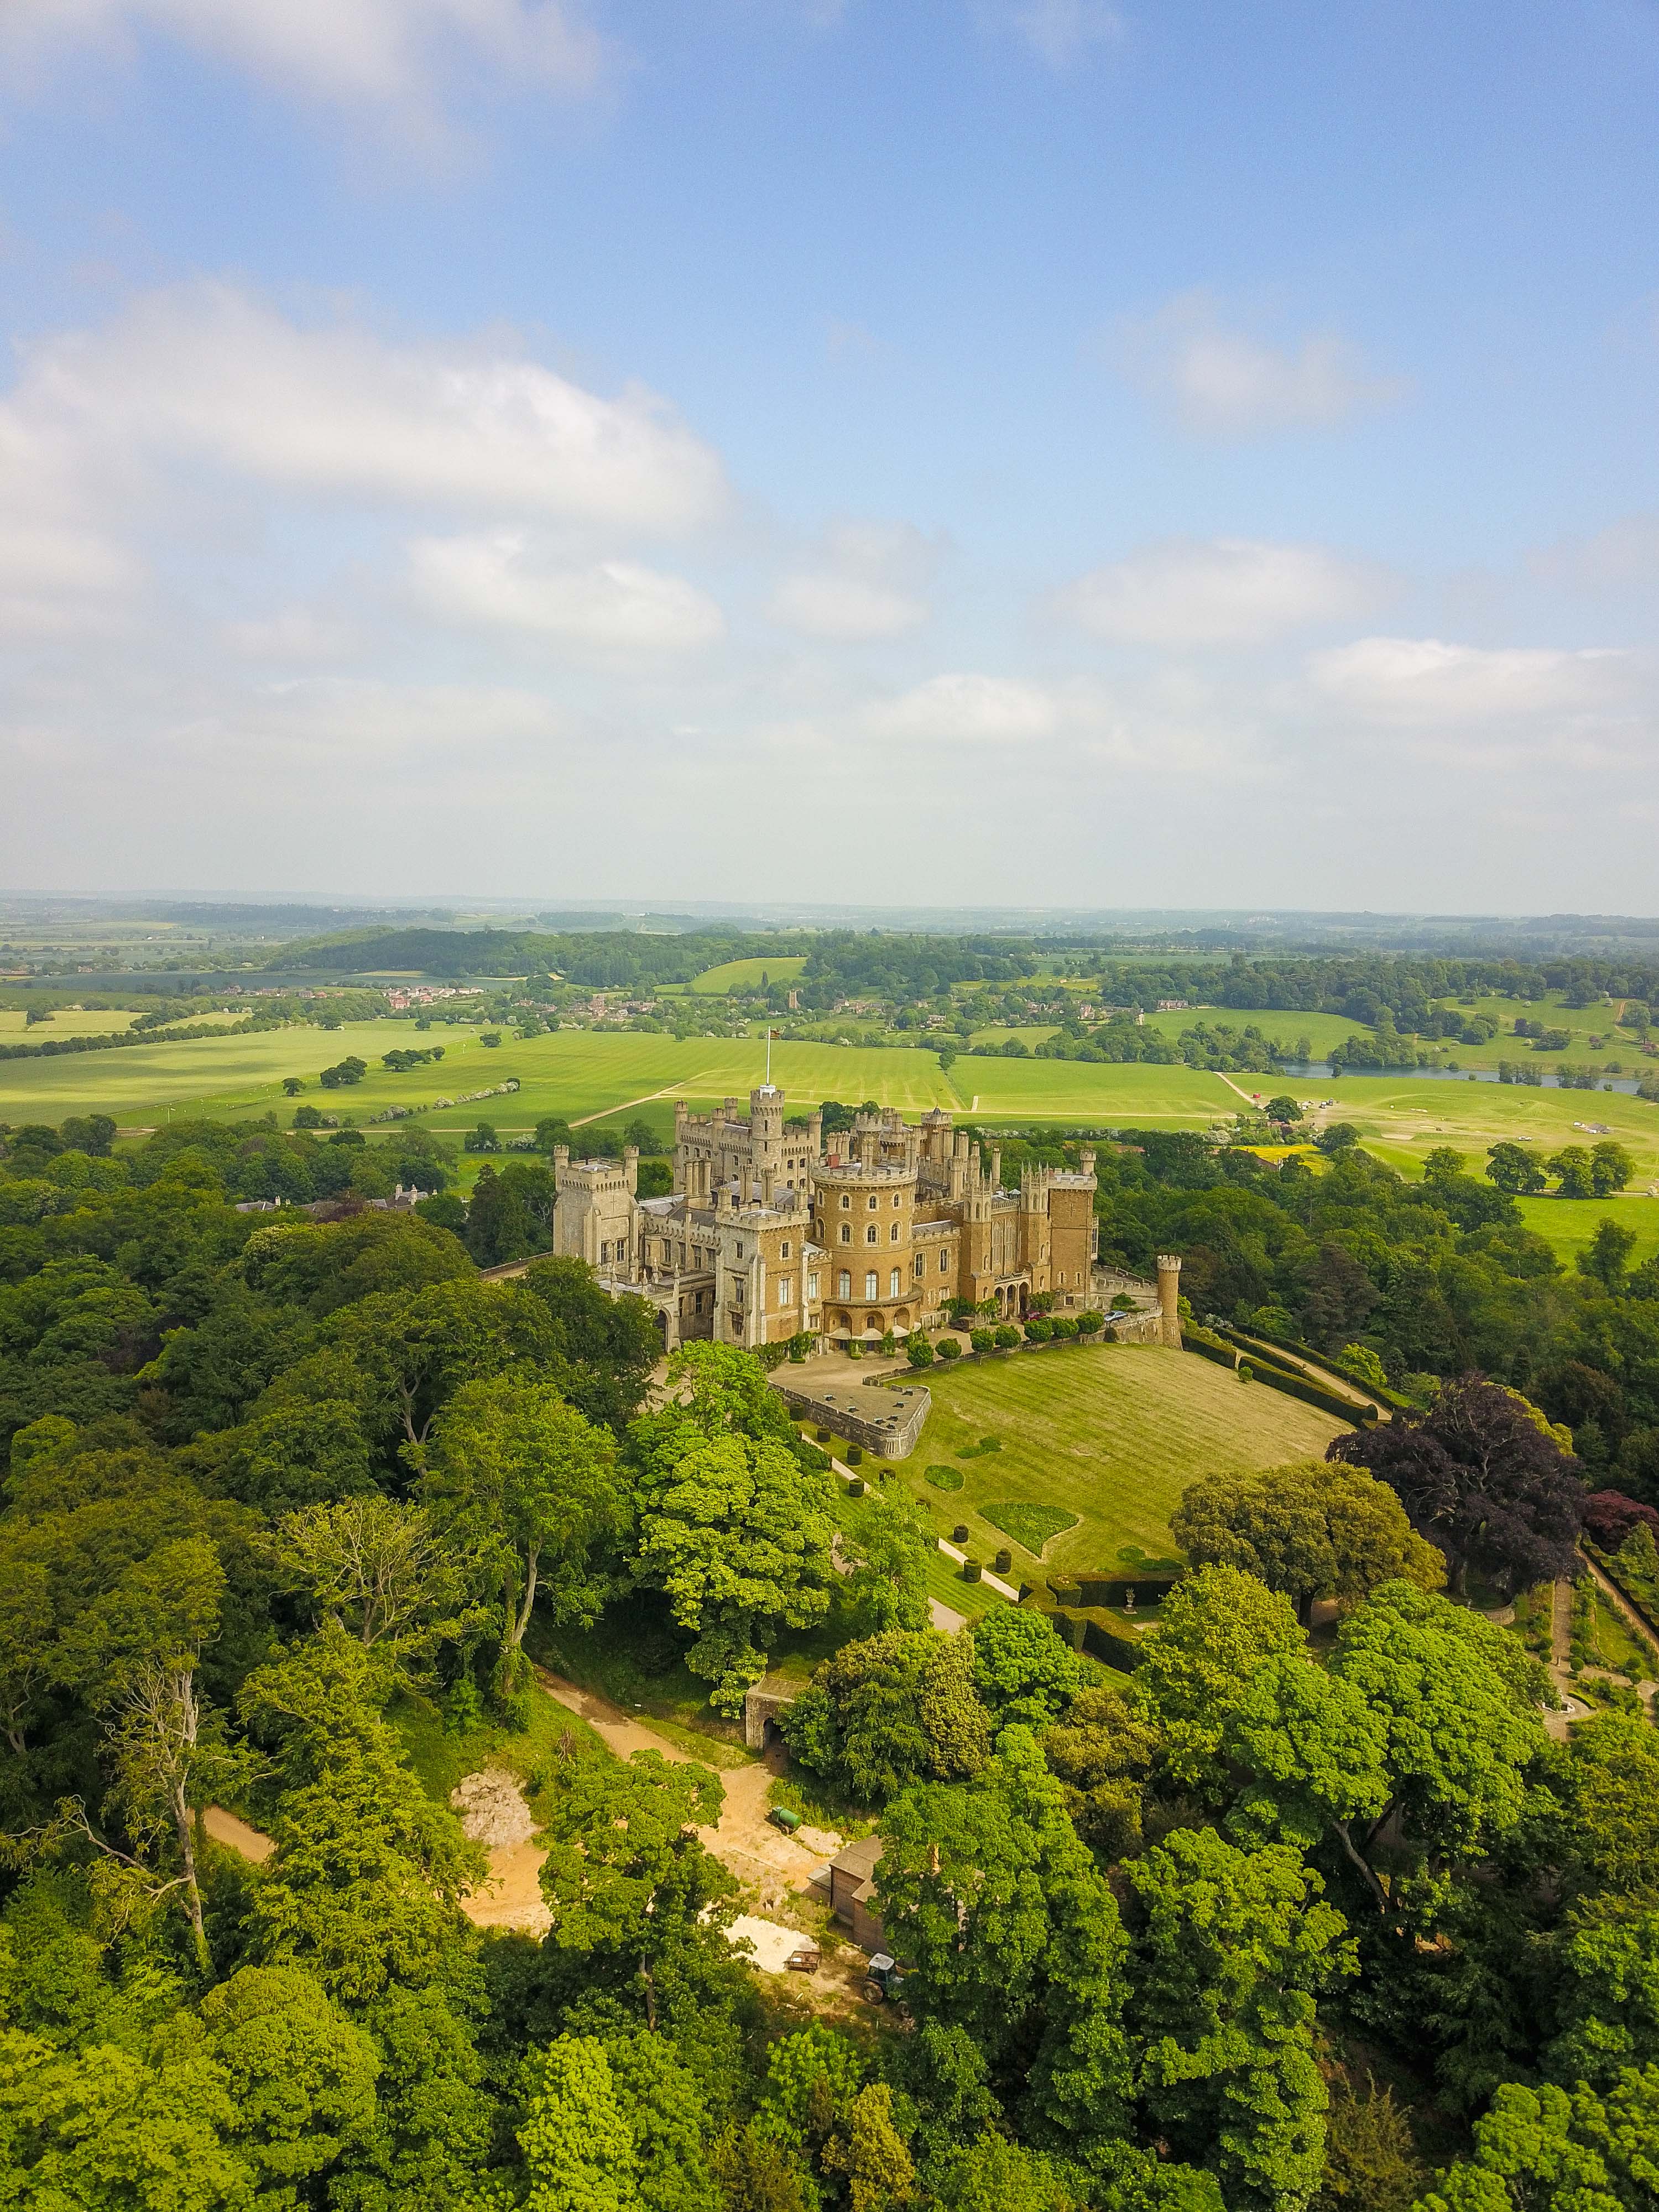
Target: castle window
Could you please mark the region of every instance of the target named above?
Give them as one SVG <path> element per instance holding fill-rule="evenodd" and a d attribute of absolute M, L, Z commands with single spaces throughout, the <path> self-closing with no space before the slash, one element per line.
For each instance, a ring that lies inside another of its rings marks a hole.
<path fill-rule="evenodd" d="M 878 1200 L 875 1194 L 871 1194 L 867 1200 L 867 1211 L 873 1212 L 877 1210 Z"/>
<path fill-rule="evenodd" d="M 951 1267 L 951 1255 L 948 1249 L 942 1249 L 939 1254 L 939 1272 L 942 1275 L 949 1273 Z"/>
<path fill-rule="evenodd" d="M 879 1296 L 879 1280 L 878 1272 L 872 1268 L 866 1274 L 865 1294 L 866 1298 L 874 1298 Z"/>
<path fill-rule="evenodd" d="M 851 1297 L 851 1275 L 848 1270 L 843 1269 L 839 1272 L 837 1279 L 839 1296 L 844 1299 Z"/>
<path fill-rule="evenodd" d="M 872 1224 L 866 1229 L 866 1243 L 874 1244 L 878 1241 L 878 1234 L 877 1227 Z"/>
<path fill-rule="evenodd" d="M 817 1301 L 820 1294 L 819 1284 L 820 1280 L 819 1276 L 815 1273 L 809 1275 L 807 1280 L 807 1295 L 810 1301 Z M 850 1285 L 849 1290 L 842 1294 L 849 1294 Z"/>
<path fill-rule="evenodd" d="M 608 1264 L 611 1258 L 611 1246 L 609 1242 L 601 1243 L 600 1258 L 602 1264 Z"/>
<path fill-rule="evenodd" d="M 843 1244 L 850 1243 L 851 1240 L 850 1224 L 842 1224 L 840 1233 L 840 1242 Z"/>
<path fill-rule="evenodd" d="M 902 1271 L 896 1267 L 890 1271 L 890 1295 L 895 1297 L 900 1295 L 902 1288 Z"/>
<path fill-rule="evenodd" d="M 780 1243 L 780 1257 L 786 1260 L 791 1256 L 791 1242 L 786 1238 Z"/>
<path fill-rule="evenodd" d="M 902 1202 L 900 1194 L 895 1194 L 892 1198 L 891 1204 L 894 1210 L 899 1210 Z"/>
<path fill-rule="evenodd" d="M 919 1281 L 924 1275 L 926 1264 L 925 1255 L 920 1254 L 915 1255 L 914 1265 L 914 1274 Z"/>
<path fill-rule="evenodd" d="M 850 1195 L 843 1192 L 841 1197 L 840 1202 L 841 1209 L 844 1211 L 850 1209 Z"/>
<path fill-rule="evenodd" d="M 740 1261 L 744 1257 L 744 1249 L 743 1242 L 739 1239 L 735 1244 L 735 1256 Z"/>
<path fill-rule="evenodd" d="M 777 1302 L 780 1308 L 787 1308 L 793 1304 L 793 1286 L 792 1278 L 781 1276 L 779 1279 Z"/>

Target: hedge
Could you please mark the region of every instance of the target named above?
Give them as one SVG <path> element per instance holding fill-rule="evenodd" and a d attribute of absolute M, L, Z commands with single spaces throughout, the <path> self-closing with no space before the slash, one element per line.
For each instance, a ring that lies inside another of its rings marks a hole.
<path fill-rule="evenodd" d="M 1064 1607 L 1057 1604 L 1052 1592 L 1036 1589 L 1027 1601 L 1036 1610 L 1042 1612 L 1073 1650 L 1083 1651 L 1123 1672 L 1132 1671 L 1140 1662 L 1144 1652 L 1138 1641 L 1125 1632 L 1110 1613 L 1102 1607 Z"/>
<path fill-rule="evenodd" d="M 1069 1607 L 1121 1607 L 1129 1591 L 1152 1601 L 1163 1598 L 1184 1577 L 1179 1571 L 1154 1571 L 1138 1576 L 1117 1571 L 1109 1574 L 1084 1571 L 1050 1578 L 1048 1586 L 1056 1605 Z"/>
<path fill-rule="evenodd" d="M 1375 1405 L 1360 1406 L 1319 1386 L 1300 1372 L 1273 1364 L 1258 1352 L 1250 1362 L 1254 1379 L 1314 1406 L 1356 1426 L 1374 1425 L 1379 1417 Z M 1183 1328 L 1183 1348 L 1235 1369 L 1239 1364 L 1236 1348 L 1208 1338 L 1208 1333 Z"/>
<path fill-rule="evenodd" d="M 1337 1376 L 1343 1372 L 1331 1358 L 1300 1340 L 1284 1337 L 1259 1329 L 1243 1331 L 1224 1323 L 1216 1323 L 1215 1333 L 1237 1346 L 1265 1345 L 1308 1358 Z M 1364 1388 L 1392 1411 L 1407 1413 L 1416 1410 L 1409 1401 L 1389 1390 L 1370 1384 L 1360 1385 L 1354 1377 L 1355 1388 Z"/>

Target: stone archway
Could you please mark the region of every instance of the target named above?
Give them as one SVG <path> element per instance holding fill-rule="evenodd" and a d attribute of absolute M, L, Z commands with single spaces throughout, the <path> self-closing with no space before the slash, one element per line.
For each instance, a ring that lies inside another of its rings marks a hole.
<path fill-rule="evenodd" d="M 865 1331 L 866 1334 L 872 1334 L 878 1337 L 884 1333 L 884 1327 L 882 1317 L 878 1313 L 866 1312 L 865 1318 Z"/>

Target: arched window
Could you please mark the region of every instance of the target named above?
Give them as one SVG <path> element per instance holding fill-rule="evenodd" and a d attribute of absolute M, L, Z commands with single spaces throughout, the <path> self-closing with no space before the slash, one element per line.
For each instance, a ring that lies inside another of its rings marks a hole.
<path fill-rule="evenodd" d="M 876 1298 L 879 1296 L 878 1275 L 876 1270 L 872 1269 L 867 1272 L 866 1277 L 866 1298 Z"/>
<path fill-rule="evenodd" d="M 844 1299 L 851 1297 L 851 1274 L 848 1270 L 843 1269 L 838 1272 L 837 1285 L 837 1295 Z"/>
<path fill-rule="evenodd" d="M 843 1244 L 848 1244 L 851 1241 L 850 1224 L 843 1223 L 841 1226 L 840 1232 L 840 1242 Z"/>
<path fill-rule="evenodd" d="M 895 1267 L 890 1272 L 890 1296 L 896 1297 L 899 1295 L 902 1290 L 902 1270 Z"/>
<path fill-rule="evenodd" d="M 878 1242 L 878 1228 L 872 1224 L 866 1229 L 866 1243 L 872 1245 Z"/>
<path fill-rule="evenodd" d="M 896 1243 L 899 1242 L 901 1236 L 901 1224 L 896 1222 L 891 1224 L 890 1236 L 890 1241 Z"/>

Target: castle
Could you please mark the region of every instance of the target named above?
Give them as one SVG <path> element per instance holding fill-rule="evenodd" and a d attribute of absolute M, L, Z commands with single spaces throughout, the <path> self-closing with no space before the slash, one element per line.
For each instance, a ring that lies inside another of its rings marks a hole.
<path fill-rule="evenodd" d="M 1017 1190 L 1001 1188 L 1000 1150 L 992 1148 L 988 1171 L 976 1146 L 939 1109 L 909 1126 L 893 1109 L 857 1115 L 852 1129 L 824 1138 L 821 1113 L 787 1123 L 783 1091 L 768 1084 L 750 1091 L 746 1117 L 735 1097 L 706 1117 L 676 1104 L 672 1194 L 642 1200 L 637 1194 L 637 1152 L 629 1146 L 622 1162 L 571 1159 L 568 1147 L 555 1150 L 554 1250 L 586 1260 L 612 1292 L 634 1292 L 656 1306 L 666 1347 L 698 1337 L 750 1347 L 805 1335 L 823 1342 L 872 1341 L 939 1324 L 949 1300 L 991 1305 L 1000 1317 L 1018 1318 L 1042 1295 L 1059 1310 L 1089 1306 L 1093 1268 L 1094 1153 L 1085 1150 L 1078 1173 L 1028 1167 Z"/>

